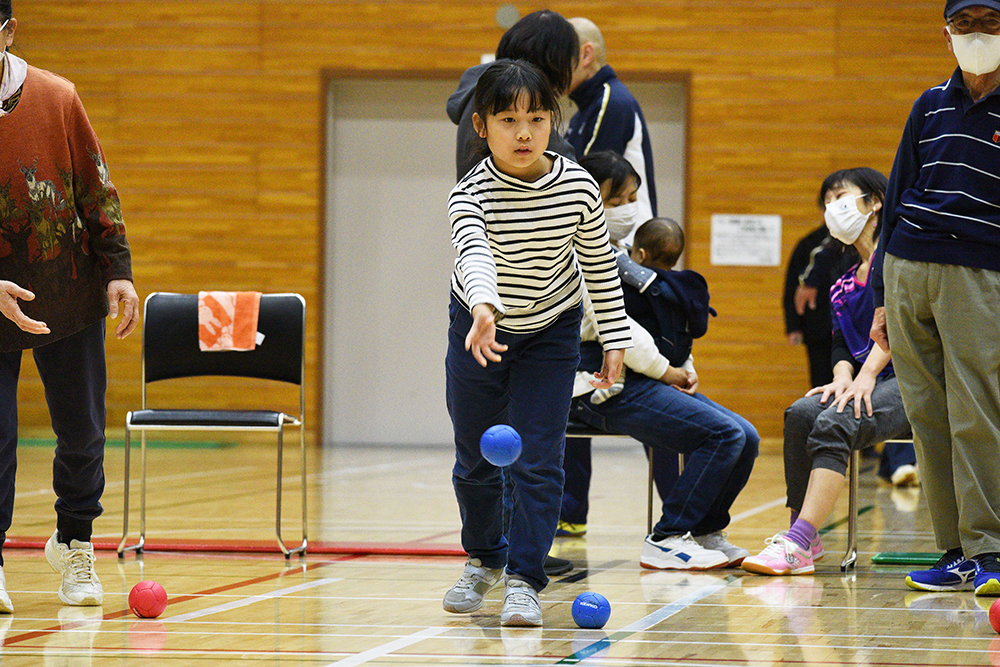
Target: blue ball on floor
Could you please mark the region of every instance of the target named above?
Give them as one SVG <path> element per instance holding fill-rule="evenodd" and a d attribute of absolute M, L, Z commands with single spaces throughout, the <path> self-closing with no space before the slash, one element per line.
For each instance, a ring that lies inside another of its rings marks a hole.
<path fill-rule="evenodd" d="M 584 592 L 577 596 L 572 605 L 572 618 L 579 627 L 589 629 L 598 629 L 603 627 L 609 619 L 611 612 L 611 606 L 609 602 L 603 595 L 593 592 Z"/>
<path fill-rule="evenodd" d="M 483 433 L 480 443 L 481 452 L 485 459 L 497 467 L 505 467 L 517 460 L 522 450 L 522 444 L 520 436 L 514 428 L 502 424 L 490 427 Z"/>

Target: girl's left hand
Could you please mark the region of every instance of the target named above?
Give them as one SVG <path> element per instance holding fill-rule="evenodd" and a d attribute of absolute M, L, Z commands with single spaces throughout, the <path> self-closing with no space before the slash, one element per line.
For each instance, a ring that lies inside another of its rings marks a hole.
<path fill-rule="evenodd" d="M 496 332 L 495 317 L 492 307 L 486 304 L 478 304 L 472 308 L 473 324 L 465 340 L 465 349 L 471 352 L 478 363 L 485 368 L 488 361 L 499 362 L 503 359 L 498 353 L 506 351 L 509 346 L 497 342 L 495 338 Z"/>
<path fill-rule="evenodd" d="M 595 374 L 596 381 L 591 381 L 591 385 L 598 389 L 603 389 L 610 388 L 617 380 L 621 374 L 624 361 L 624 350 L 609 350 L 604 353 L 604 359 L 601 372 Z"/>
<path fill-rule="evenodd" d="M 861 406 L 863 402 L 866 406 L 866 412 L 869 417 L 873 417 L 872 397 L 872 393 L 876 383 L 876 378 L 865 372 L 860 372 L 852 383 L 839 398 L 837 402 L 837 412 L 842 413 L 846 405 L 850 400 L 854 399 L 854 410 L 855 418 L 860 420 L 861 416 Z"/>

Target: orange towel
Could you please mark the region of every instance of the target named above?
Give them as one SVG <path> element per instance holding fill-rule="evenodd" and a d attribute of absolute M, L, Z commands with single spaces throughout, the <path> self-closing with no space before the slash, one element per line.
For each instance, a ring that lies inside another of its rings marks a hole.
<path fill-rule="evenodd" d="M 232 292 L 212 291 L 198 293 L 199 330 L 199 346 L 202 351 L 253 351 L 258 343 L 258 321 L 261 292 Z"/>

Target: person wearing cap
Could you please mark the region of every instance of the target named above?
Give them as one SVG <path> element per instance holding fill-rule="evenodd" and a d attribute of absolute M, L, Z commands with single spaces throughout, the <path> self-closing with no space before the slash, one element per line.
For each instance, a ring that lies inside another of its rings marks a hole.
<path fill-rule="evenodd" d="M 891 351 L 905 409 L 911 424 L 937 545 L 946 552 L 932 569 L 909 572 L 905 584 L 919 590 L 943 591 L 974 588 L 977 596 L 1000 596 L 1000 411 L 1000 154 L 1000 0 L 948 0 L 945 4 L 943 38 L 959 64 L 949 79 L 923 93 L 915 102 L 904 129 L 888 184 L 881 240 L 872 271 L 876 307 L 871 336 L 883 349 Z"/>

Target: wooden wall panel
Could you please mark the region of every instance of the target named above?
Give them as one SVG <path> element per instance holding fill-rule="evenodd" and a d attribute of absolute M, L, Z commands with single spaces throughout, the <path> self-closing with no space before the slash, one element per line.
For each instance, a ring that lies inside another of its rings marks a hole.
<path fill-rule="evenodd" d="M 311 413 L 316 416 L 321 392 L 322 153 L 323 71 L 383 71 L 387 77 L 420 73 L 451 78 L 495 46 L 502 33 L 493 20 L 498 1 L 408 0 L 357 2 L 326 0 L 188 0 L 182 3 L 157 0 L 15 2 L 21 56 L 75 81 L 108 155 L 112 176 L 120 191 L 134 254 L 136 285 L 142 297 L 154 290 L 192 291 L 203 287 L 299 291 L 310 303 L 308 372 Z M 567 16 L 586 15 L 603 27 L 612 63 L 624 79 L 689 77 L 691 99 L 687 205 L 688 265 L 707 275 L 720 315 L 695 350 L 704 391 L 753 420 L 764 436 L 780 436 L 782 410 L 807 387 L 804 351 L 786 346 L 779 302 L 784 269 L 715 267 L 708 264 L 712 213 L 780 214 L 784 219 L 783 258 L 798 239 L 822 220 L 815 204 L 817 186 L 828 172 L 845 166 L 868 165 L 888 172 L 909 106 L 923 90 L 945 79 L 955 66 L 940 36 L 942 0 L 876 3 L 853 0 L 676 0 L 644 1 L 592 0 L 584 2 L 515 2 L 523 15 L 547 5 Z M 139 338 L 109 342 L 109 425 L 121 424 L 125 411 L 138 405 Z M 47 425 L 40 385 L 27 364 L 22 391 L 22 423 L 27 427 Z"/>

